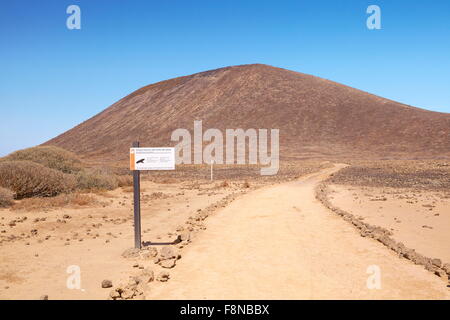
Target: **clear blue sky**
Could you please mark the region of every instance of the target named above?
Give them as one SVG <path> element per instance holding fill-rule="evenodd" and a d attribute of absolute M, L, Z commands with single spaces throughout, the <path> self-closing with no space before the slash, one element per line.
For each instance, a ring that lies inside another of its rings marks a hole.
<path fill-rule="evenodd" d="M 124 96 L 145 85 L 165 79 L 230 65 L 253 63 L 263 63 L 319 76 L 388 98 L 419 107 L 442 112 L 450 112 L 450 1 L 398 0 L 340 0 L 326 1 L 316 0 L 274 1 L 192 0 L 142 1 L 126 0 L 54 0 L 0 1 L 0 155 L 44 142 L 94 115 Z M 382 12 L 382 30 L 368 30 L 366 26 L 366 8 L 372 4 L 380 5 Z M 66 28 L 67 8 L 71 3 L 81 7 L 81 30 L 70 30 Z"/>

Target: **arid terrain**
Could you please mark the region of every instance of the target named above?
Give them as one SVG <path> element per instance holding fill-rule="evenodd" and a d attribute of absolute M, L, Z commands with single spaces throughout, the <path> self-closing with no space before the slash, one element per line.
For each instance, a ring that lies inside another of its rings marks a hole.
<path fill-rule="evenodd" d="M 0 299 L 418 299 L 450 299 L 450 114 L 427 111 L 386 99 L 318 77 L 260 64 L 217 69 L 155 83 L 135 91 L 95 116 L 40 146 L 17 151 L 0 159 Z M 260 175 L 261 165 L 215 163 L 212 182 L 209 163 L 176 165 L 176 170 L 141 172 L 141 201 L 143 248 L 134 249 L 133 191 L 129 161 L 129 149 L 133 141 L 139 141 L 142 147 L 167 147 L 176 145 L 170 134 L 177 129 L 192 131 L 194 120 L 202 120 L 204 129 L 279 129 L 280 166 L 276 176 Z"/>
<path fill-rule="evenodd" d="M 163 268 L 154 264 L 152 256 L 144 259 L 124 259 L 121 254 L 134 246 L 133 223 L 132 187 L 123 187 L 110 191 L 81 193 L 90 200 L 83 202 L 84 198 L 80 196 L 81 201 L 64 205 L 58 203 L 55 207 L 46 204 L 45 198 L 17 200 L 12 208 L 0 210 L 0 299 L 37 299 L 45 294 L 54 299 L 105 299 L 109 297 L 109 291 L 101 287 L 101 282 L 106 279 L 111 279 L 116 286 L 121 282 L 128 283 L 129 276 L 141 272 L 143 267 L 152 269 L 156 277 Z M 173 247 L 179 249 L 184 243 L 171 244 L 184 232 L 188 233 L 191 240 L 195 239 L 196 233 L 204 228 L 203 217 L 197 221 L 197 216 L 216 212 L 234 199 L 253 190 L 277 181 L 270 182 L 256 174 L 257 168 L 244 168 L 236 170 L 226 166 L 216 168 L 215 174 L 218 178 L 211 182 L 203 176 L 209 177 L 209 166 L 179 170 L 176 177 L 170 174 L 143 175 L 141 185 L 142 241 L 152 243 L 152 248 Z M 290 165 L 280 171 L 279 181 L 291 180 L 329 166 L 329 163 L 309 162 L 302 162 L 302 166 Z M 80 267 L 82 281 L 80 290 L 67 288 L 66 282 L 69 276 L 67 268 L 74 265 Z"/>
<path fill-rule="evenodd" d="M 187 179 L 183 181 L 174 177 L 163 178 L 161 174 L 144 178 L 142 184 L 142 224 L 144 247 L 140 252 L 132 250 L 133 242 L 132 194 L 130 187 L 122 187 L 111 191 L 88 193 L 96 200 L 93 204 L 55 208 L 20 207 L 21 199 L 10 209 L 0 209 L 1 224 L 0 299 L 37 299 L 46 295 L 52 299 L 325 299 L 450 299 L 447 274 L 439 276 L 410 260 L 403 258 L 373 238 L 361 236 L 357 229 L 315 199 L 317 188 L 323 180 L 331 189 L 329 196 L 332 203 L 361 217 L 367 222 L 391 229 L 394 238 L 428 257 L 441 259 L 443 265 L 448 262 L 449 243 L 448 238 L 449 214 L 448 190 L 425 191 L 420 185 L 416 191 L 393 188 L 387 189 L 330 182 L 334 179 L 345 180 L 347 165 L 318 162 L 292 163 L 290 173 L 278 181 L 267 181 L 254 174 L 242 180 L 230 175 L 228 180 Z M 369 289 L 366 284 L 369 276 L 366 269 L 373 265 L 379 266 L 381 271 L 381 289 Z M 80 266 L 80 288 L 68 289 L 67 282 L 74 271 L 69 266 Z M 112 287 L 101 288 L 104 280 L 110 280 Z M 192 172 L 188 169 L 184 174 L 186 178 Z M 229 174 L 233 170 L 222 168 Z M 339 170 L 345 174 L 340 179 Z M 411 214 L 420 219 L 411 219 Z"/>

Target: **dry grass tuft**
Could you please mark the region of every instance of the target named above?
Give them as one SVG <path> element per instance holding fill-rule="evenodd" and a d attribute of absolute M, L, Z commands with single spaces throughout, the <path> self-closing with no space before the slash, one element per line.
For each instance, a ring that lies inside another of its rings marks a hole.
<path fill-rule="evenodd" d="M 219 189 L 220 188 L 226 188 L 230 186 L 230 185 L 227 180 L 225 180 L 220 183 L 215 185 L 215 188 Z"/>
<path fill-rule="evenodd" d="M 77 181 L 77 188 L 80 190 L 112 190 L 118 187 L 118 181 L 115 175 L 110 173 L 105 170 L 100 169 L 89 169 L 83 170 L 77 173 L 76 177 Z"/>
<path fill-rule="evenodd" d="M 36 196 L 44 197 L 55 196 L 59 194 L 69 192 L 74 190 L 76 186 L 76 181 L 73 175 L 67 174 L 57 170 L 51 169 L 37 163 L 29 161 L 0 161 L 0 186 L 9 189 L 15 193 L 15 197 L 19 199 Z"/>
<path fill-rule="evenodd" d="M 120 175 L 116 176 L 118 187 L 123 187 L 132 186 L 133 184 L 133 177 L 130 175 Z"/>
<path fill-rule="evenodd" d="M 12 206 L 12 210 L 34 211 L 38 211 L 47 210 L 64 207 L 85 207 L 94 205 L 99 203 L 93 196 L 85 194 L 75 193 L 70 194 L 63 194 L 50 198 L 35 197 L 35 198 L 24 199 Z"/>
<path fill-rule="evenodd" d="M 0 207 L 8 207 L 14 204 L 14 194 L 11 190 L 4 188 L 0 187 Z"/>

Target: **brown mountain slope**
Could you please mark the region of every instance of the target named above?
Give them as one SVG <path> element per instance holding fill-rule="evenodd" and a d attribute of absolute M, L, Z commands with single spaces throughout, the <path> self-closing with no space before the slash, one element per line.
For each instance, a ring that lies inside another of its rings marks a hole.
<path fill-rule="evenodd" d="M 84 156 L 101 159 L 123 160 L 127 158 L 130 145 L 133 140 L 140 140 L 142 146 L 165 146 L 174 145 L 170 140 L 172 130 L 179 128 L 193 129 L 193 120 L 203 120 L 203 129 L 212 128 L 225 129 L 280 128 L 280 158 L 318 156 L 411 157 L 441 157 L 450 155 L 450 114 L 433 112 L 408 106 L 330 81 L 313 76 L 265 65 L 256 64 L 228 67 L 172 79 L 149 85 L 130 94 L 97 115 L 46 143 L 64 148 Z"/>

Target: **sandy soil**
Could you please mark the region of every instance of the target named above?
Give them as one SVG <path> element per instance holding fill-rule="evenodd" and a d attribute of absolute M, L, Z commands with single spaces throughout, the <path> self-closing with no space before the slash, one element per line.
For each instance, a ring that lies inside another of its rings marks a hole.
<path fill-rule="evenodd" d="M 193 235 L 192 242 L 181 250 L 181 258 L 170 272 L 169 282 L 151 282 L 149 291 L 144 294 L 147 299 L 379 299 L 450 299 L 450 293 L 444 281 L 409 261 L 398 257 L 375 240 L 360 237 L 354 228 L 326 208 L 315 198 L 314 189 L 318 183 L 343 166 L 338 165 L 290 182 L 274 185 L 243 187 L 242 182 L 233 182 L 227 187 L 218 187 L 217 183 L 165 183 L 143 182 L 142 209 L 143 241 L 151 241 L 159 249 L 176 239 L 176 230 L 203 209 L 219 203 L 228 196 L 235 195 L 236 199 L 225 207 L 218 207 L 202 224 L 201 230 Z M 44 212 L 21 212 L 0 209 L 0 299 L 37 299 L 42 295 L 48 295 L 50 299 L 107 299 L 110 289 L 101 288 L 101 280 L 110 279 L 114 285 L 125 283 L 144 268 L 151 268 L 156 274 L 163 269 L 151 259 L 125 259 L 120 255 L 133 245 L 132 210 L 132 193 L 119 189 L 97 197 L 103 205 L 83 209 L 67 208 Z M 67 288 L 66 282 L 69 276 L 66 269 L 72 265 L 79 266 L 81 271 L 81 290 Z M 381 271 L 381 289 L 367 289 L 368 267 L 378 265 Z"/>
<path fill-rule="evenodd" d="M 0 299 L 38 299 L 43 295 L 48 295 L 50 299 L 106 299 L 109 293 L 109 289 L 101 289 L 101 280 L 109 279 L 116 283 L 129 277 L 137 268 L 132 267 L 137 263 L 121 257 L 122 252 L 134 245 L 132 210 L 132 193 L 118 189 L 98 197 L 105 207 L 99 206 L 94 208 L 78 209 L 65 208 L 46 212 L 20 212 L 4 209 L 0 211 L 0 228 L 1 232 L 0 255 Z M 143 180 L 141 187 L 143 192 L 141 197 L 143 241 L 150 241 L 161 244 L 173 241 L 176 237 L 176 229 L 198 210 L 215 203 L 231 193 L 247 191 L 237 181 L 224 188 L 217 188 L 218 183 L 196 185 L 192 183 L 158 184 Z M 81 290 L 67 288 L 66 281 L 71 274 L 67 273 L 67 268 L 72 265 L 80 266 L 81 275 Z M 140 267 L 149 266 L 155 267 L 151 261 L 140 262 Z M 15 226 L 8 226 L 15 219 Z"/>
<path fill-rule="evenodd" d="M 329 196 L 330 201 L 338 207 L 354 215 L 363 217 L 365 222 L 383 227 L 393 232 L 392 238 L 403 243 L 407 246 L 428 257 L 441 259 L 445 263 L 450 263 L 450 199 L 446 193 L 441 191 L 421 191 L 408 189 L 388 188 L 360 187 L 339 185 L 330 185 L 331 194 Z"/>
<path fill-rule="evenodd" d="M 321 205 L 315 198 L 314 187 L 340 166 L 292 182 L 263 188 L 241 197 L 208 219 L 206 223 L 207 229 L 199 235 L 195 242 L 187 248 L 177 266 L 171 273 L 171 280 L 166 284 L 156 283 L 147 298 L 154 299 L 450 299 L 450 293 L 446 282 L 407 260 L 398 258 L 395 254 L 373 240 L 361 237 L 354 228 Z M 367 282 L 370 275 L 366 271 L 373 265 L 379 266 L 381 273 L 381 289 L 368 289 Z"/>

